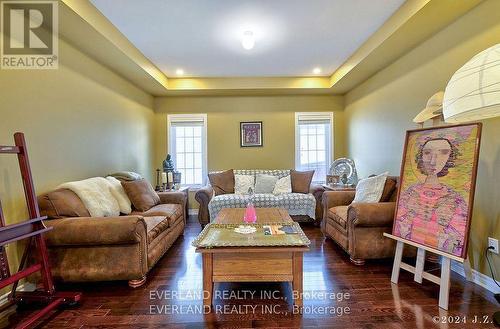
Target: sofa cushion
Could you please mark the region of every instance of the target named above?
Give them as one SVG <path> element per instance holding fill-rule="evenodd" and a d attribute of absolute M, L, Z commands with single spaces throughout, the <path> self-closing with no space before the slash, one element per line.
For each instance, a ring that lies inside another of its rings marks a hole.
<path fill-rule="evenodd" d="M 384 187 L 383 192 L 381 197 L 380 202 L 389 202 L 391 199 L 391 197 L 394 193 L 396 189 L 397 181 L 390 177 L 387 177 Z"/>
<path fill-rule="evenodd" d="M 242 175 L 236 174 L 234 175 L 235 179 L 235 194 L 248 194 L 250 188 L 253 189 L 255 188 L 255 176 L 253 175 Z"/>
<path fill-rule="evenodd" d="M 356 191 L 354 201 L 352 202 L 372 203 L 380 202 L 383 192 L 385 184 L 388 175 L 388 171 L 384 173 L 376 176 L 366 178 L 359 181 L 356 187 Z"/>
<path fill-rule="evenodd" d="M 147 234 L 148 244 L 152 241 L 164 231 L 168 229 L 169 227 L 170 220 L 168 217 L 164 216 L 151 216 L 147 217 L 143 217 L 146 224 L 147 230 Z"/>
<path fill-rule="evenodd" d="M 288 175 L 286 176 L 281 178 L 277 181 L 273 190 L 273 194 L 277 195 L 278 194 L 291 193 L 292 191 L 291 184 L 291 180 L 290 175 Z"/>
<path fill-rule="evenodd" d="M 274 188 L 278 180 L 277 176 L 263 174 L 259 174 L 256 176 L 255 185 L 255 193 L 273 193 Z"/>
<path fill-rule="evenodd" d="M 333 207 L 328 210 L 328 217 L 345 229 L 347 229 L 347 215 L 349 206 L 336 206 L 338 207 Z"/>
<path fill-rule="evenodd" d="M 154 206 L 160 203 L 160 199 L 158 195 L 154 190 L 150 183 L 144 179 L 139 180 L 131 181 L 121 181 L 123 187 L 134 207 L 136 209 L 143 212 L 148 210 Z"/>
<path fill-rule="evenodd" d="M 292 191 L 294 193 L 305 193 L 305 194 L 309 193 L 310 189 L 311 182 L 314 174 L 314 170 L 310 171 L 300 171 L 292 170 L 290 171 Z"/>
<path fill-rule="evenodd" d="M 173 219 L 183 215 L 183 207 L 179 204 L 160 204 L 153 207 L 146 211 L 141 215 L 146 216 L 165 216 L 171 219 Z"/>
<path fill-rule="evenodd" d="M 54 219 L 70 217 L 90 217 L 90 214 L 79 197 L 75 193 L 68 189 L 61 188 L 61 189 L 54 190 L 39 196 L 38 199 L 39 208 L 42 216 L 46 216 L 49 218 Z"/>
<path fill-rule="evenodd" d="M 232 169 L 221 172 L 213 173 L 208 174 L 210 182 L 216 196 L 219 195 L 234 193 L 235 187 L 235 182 L 234 173 Z"/>

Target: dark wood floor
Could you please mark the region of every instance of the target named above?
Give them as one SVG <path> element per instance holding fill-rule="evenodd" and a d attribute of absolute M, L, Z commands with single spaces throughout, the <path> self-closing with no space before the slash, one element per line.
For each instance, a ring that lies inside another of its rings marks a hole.
<path fill-rule="evenodd" d="M 288 283 L 266 284 L 216 284 L 215 290 L 229 294 L 215 301 L 216 306 L 215 313 L 203 314 L 201 295 L 202 285 L 201 256 L 194 252 L 191 242 L 201 229 L 195 218 L 191 216 L 184 236 L 178 240 L 149 274 L 147 283 L 142 287 L 133 290 L 124 282 L 63 285 L 59 289 L 83 291 L 84 297 L 79 307 L 57 311 L 43 322 L 39 323 L 39 328 L 159 328 L 231 328 L 272 327 L 289 328 L 301 327 L 332 328 L 484 328 L 494 327 L 492 323 L 483 324 L 473 323 L 475 317 L 480 321 L 491 315 L 500 308 L 489 291 L 468 282 L 453 272 L 450 299 L 450 310 L 446 312 L 438 309 L 437 300 L 439 287 L 425 280 L 422 286 L 414 282 L 411 274 L 401 271 L 399 285 L 390 284 L 391 261 L 372 261 L 363 266 L 353 266 L 343 251 L 330 240 L 325 241 L 319 229 L 313 226 L 303 225 L 303 229 L 312 242 L 311 251 L 304 256 L 304 291 L 310 294 L 305 297 L 303 314 L 296 314 L 291 304 L 291 289 Z M 0 324 L 4 327 L 12 326 L 26 315 L 28 311 L 6 312 Z M 181 294 L 180 298 L 170 299 L 167 294 Z M 262 298 L 263 291 L 269 293 L 272 298 Z M 451 320 L 459 324 L 434 323 Z M 237 299 L 249 296 L 254 292 L 254 299 Z M 324 293 L 338 293 L 334 298 Z"/>

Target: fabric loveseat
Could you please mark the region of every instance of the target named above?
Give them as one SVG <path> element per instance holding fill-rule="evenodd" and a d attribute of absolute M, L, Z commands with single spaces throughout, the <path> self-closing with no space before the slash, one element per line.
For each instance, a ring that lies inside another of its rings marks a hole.
<path fill-rule="evenodd" d="M 256 208 L 263 207 L 277 207 L 286 209 L 294 221 L 301 221 L 314 222 L 318 225 L 321 220 L 323 211 L 321 201 L 322 194 L 324 190 L 323 186 L 312 185 L 308 193 L 287 193 L 276 195 L 271 193 L 261 194 L 255 193 L 252 200 Z M 197 191 L 195 197 L 199 204 L 199 208 L 198 219 L 202 227 L 214 220 L 222 208 L 245 208 L 249 200 L 249 195 L 231 193 L 220 195 L 215 195 L 213 188 L 209 185 Z M 234 170 L 234 175 L 256 175 L 260 174 L 276 176 L 280 178 L 290 175 L 291 170 Z"/>
<path fill-rule="evenodd" d="M 137 287 L 145 283 L 147 273 L 157 262 L 184 231 L 186 215 L 185 210 L 185 195 L 181 192 L 158 193 L 159 203 L 146 211 L 139 211 L 133 207 L 130 215 L 110 217 L 92 217 L 80 199 L 72 190 L 60 188 L 39 196 L 38 201 L 42 216 L 49 216 L 44 225 L 54 228 L 45 235 L 49 253 L 49 259 L 53 276 L 56 280 L 72 282 L 91 281 L 128 280 L 130 287 Z"/>

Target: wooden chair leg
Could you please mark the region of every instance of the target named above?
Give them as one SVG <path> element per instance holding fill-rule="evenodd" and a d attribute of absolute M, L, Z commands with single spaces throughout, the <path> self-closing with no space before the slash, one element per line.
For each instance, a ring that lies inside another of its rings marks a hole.
<path fill-rule="evenodd" d="M 137 288 L 143 285 L 146 281 L 147 277 L 145 276 L 141 277 L 143 278 L 130 280 L 128 282 L 129 287 L 133 288 Z"/>

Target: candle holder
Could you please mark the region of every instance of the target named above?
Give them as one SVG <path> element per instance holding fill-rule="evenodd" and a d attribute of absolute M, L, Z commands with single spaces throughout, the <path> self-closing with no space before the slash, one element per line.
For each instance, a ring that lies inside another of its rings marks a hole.
<path fill-rule="evenodd" d="M 161 190 L 160 179 L 161 181 L 160 173 L 160 169 L 156 169 L 156 182 L 155 191 L 159 191 Z"/>

